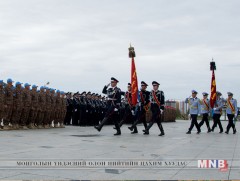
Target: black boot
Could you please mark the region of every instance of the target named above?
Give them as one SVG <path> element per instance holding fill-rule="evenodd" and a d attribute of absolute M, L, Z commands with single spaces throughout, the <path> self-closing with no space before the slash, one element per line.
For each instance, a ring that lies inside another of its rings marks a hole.
<path fill-rule="evenodd" d="M 117 133 L 114 134 L 114 136 L 121 135 L 121 131 L 119 130 L 118 129 Z"/>
<path fill-rule="evenodd" d="M 191 131 L 187 131 L 189 132 L 186 132 L 186 134 L 191 134 Z"/>
<path fill-rule="evenodd" d="M 119 124 L 116 122 L 115 123 L 115 127 L 117 131 L 118 132 L 114 134 L 114 136 L 121 135 L 121 132 Z"/>
<path fill-rule="evenodd" d="M 158 125 L 160 131 L 161 133 L 157 136 L 161 136 L 165 135 L 163 128 L 161 123 L 160 122 L 156 124 Z"/>
<path fill-rule="evenodd" d="M 144 135 L 149 135 L 149 131 L 150 130 L 146 129 L 144 131 L 143 129 Z"/>
<path fill-rule="evenodd" d="M 209 129 L 208 127 L 208 132 L 206 133 L 210 133 L 211 131 L 210 127 Z"/>
<path fill-rule="evenodd" d="M 105 117 L 99 125 L 93 127 L 96 129 L 100 132 L 103 126 L 106 122 L 106 121 L 109 119 Z"/>
<path fill-rule="evenodd" d="M 137 127 L 135 127 L 133 132 L 131 132 L 131 134 L 135 134 L 138 133 Z"/>
<path fill-rule="evenodd" d="M 229 132 L 227 131 L 224 132 L 227 134 L 229 134 Z"/>
<path fill-rule="evenodd" d="M 236 127 L 233 131 L 233 134 L 236 134 L 237 130 L 236 132 Z"/>
<path fill-rule="evenodd" d="M 127 128 L 131 131 L 133 131 L 134 127 L 132 126 Z"/>
<path fill-rule="evenodd" d="M 166 135 L 164 134 L 166 133 L 162 132 L 157 136 L 161 136 Z"/>

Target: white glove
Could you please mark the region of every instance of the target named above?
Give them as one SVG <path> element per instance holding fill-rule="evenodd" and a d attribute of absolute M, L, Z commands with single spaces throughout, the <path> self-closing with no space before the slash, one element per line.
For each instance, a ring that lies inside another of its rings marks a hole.
<path fill-rule="evenodd" d="M 190 121 L 191 119 L 191 115 L 189 113 L 188 117 Z"/>
<path fill-rule="evenodd" d="M 214 111 L 216 111 L 216 108 L 213 108 Z"/>
<path fill-rule="evenodd" d="M 134 114 L 134 110 L 131 111 L 132 115 L 136 115 Z"/>
<path fill-rule="evenodd" d="M 162 108 L 161 110 L 160 108 L 160 114 L 164 113 L 163 112 Z"/>
<path fill-rule="evenodd" d="M 115 113 L 117 111 L 119 110 L 116 108 L 114 108 Z"/>
<path fill-rule="evenodd" d="M 88 110 L 85 111 L 88 112 Z"/>
<path fill-rule="evenodd" d="M 237 118 L 238 114 L 235 114 L 235 118 Z"/>
<path fill-rule="evenodd" d="M 77 109 L 75 109 L 75 112 L 77 112 Z"/>

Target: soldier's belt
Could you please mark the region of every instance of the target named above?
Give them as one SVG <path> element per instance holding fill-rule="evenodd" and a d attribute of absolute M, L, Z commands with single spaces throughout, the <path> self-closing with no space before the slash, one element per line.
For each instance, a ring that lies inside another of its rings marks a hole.
<path fill-rule="evenodd" d="M 193 106 L 191 106 L 191 109 L 197 109 L 197 107 Z"/>
<path fill-rule="evenodd" d="M 106 99 L 109 101 L 114 101 L 118 99 L 108 98 Z"/>

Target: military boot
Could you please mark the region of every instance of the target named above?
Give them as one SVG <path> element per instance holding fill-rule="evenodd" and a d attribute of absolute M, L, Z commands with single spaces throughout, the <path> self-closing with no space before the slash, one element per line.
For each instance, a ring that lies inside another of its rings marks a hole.
<path fill-rule="evenodd" d="M 108 118 L 106 116 L 99 125 L 93 127 L 96 129 L 100 132 L 104 124 L 107 122 Z"/>

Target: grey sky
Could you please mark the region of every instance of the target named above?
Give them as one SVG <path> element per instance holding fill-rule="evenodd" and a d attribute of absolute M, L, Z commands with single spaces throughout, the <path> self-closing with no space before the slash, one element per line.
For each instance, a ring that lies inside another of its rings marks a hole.
<path fill-rule="evenodd" d="M 130 41 L 136 50 L 136 64 L 139 83 L 142 79 L 150 85 L 153 80 L 159 81 L 167 99 L 182 99 L 190 95 L 190 90 L 195 89 L 201 92 L 210 90 L 211 73 L 209 69 L 211 58 L 214 57 L 217 67 L 216 78 L 218 90 L 222 92 L 225 98 L 227 91 L 232 91 L 238 100 L 240 96 L 239 88 L 240 48 L 240 1 L 234 0 L 132 0 L 8 0 L 0 0 L 0 60 L 1 64 L 0 78 L 5 81 L 9 76 L 16 81 L 27 82 L 33 84 L 42 85 L 49 80 L 52 87 L 67 91 L 94 91 L 100 93 L 104 85 L 109 82 L 111 76 L 115 76 L 120 82 L 119 86 L 122 90 L 126 90 L 126 86 L 130 79 L 130 60 L 127 55 Z"/>

